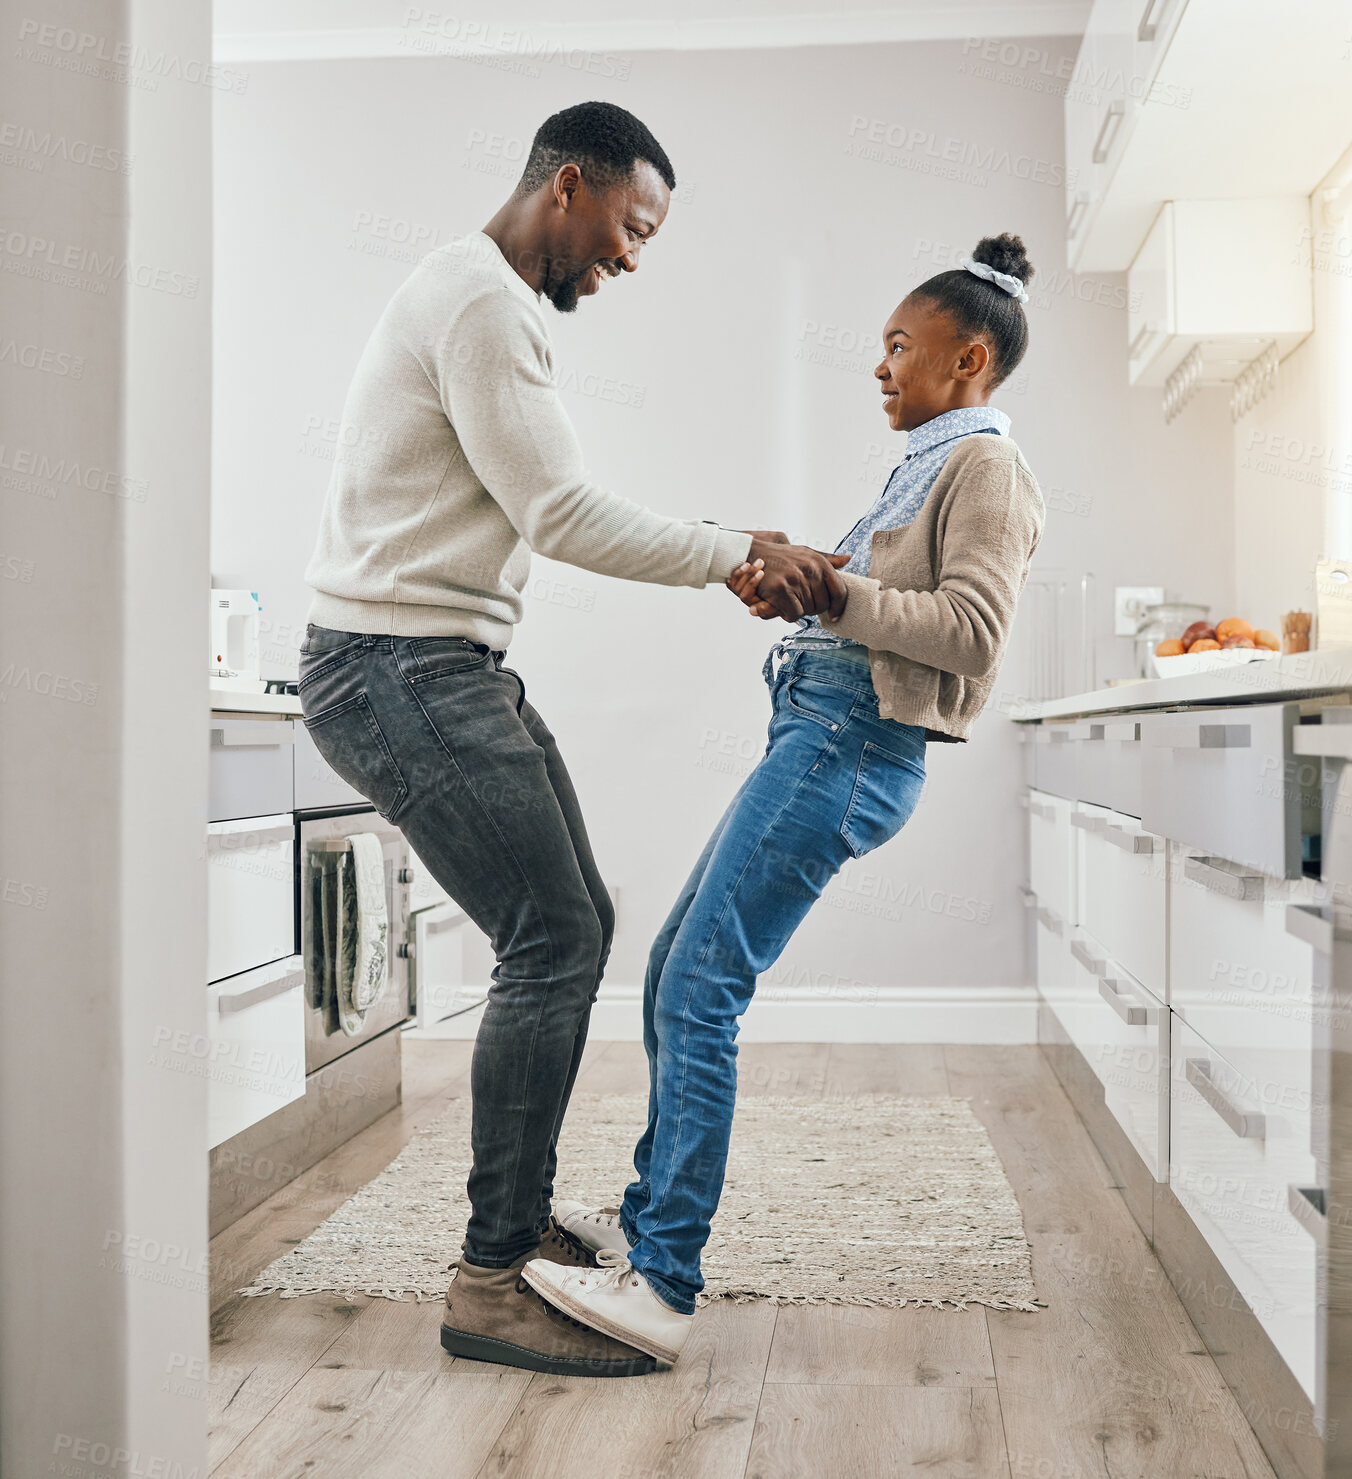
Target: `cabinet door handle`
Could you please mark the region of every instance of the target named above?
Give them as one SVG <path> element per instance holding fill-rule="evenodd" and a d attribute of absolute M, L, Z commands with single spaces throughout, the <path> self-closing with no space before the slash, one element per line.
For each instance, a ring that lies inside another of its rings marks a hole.
<path fill-rule="evenodd" d="M 1314 1240 L 1317 1246 L 1324 1247 L 1327 1241 L 1327 1209 L 1324 1188 L 1302 1186 L 1295 1184 L 1288 1184 L 1288 1208 L 1294 1218 Z"/>
<path fill-rule="evenodd" d="M 1068 726 L 1070 738 L 1074 741 L 1098 741 L 1103 739 L 1105 726 L 1101 723 L 1084 723 Z"/>
<path fill-rule="evenodd" d="M 1127 828 L 1107 823 L 1102 831 L 1106 841 L 1117 847 L 1132 854 L 1154 854 L 1156 839 L 1152 834 L 1130 832 Z"/>
<path fill-rule="evenodd" d="M 1109 1004 L 1124 1023 L 1130 1026 L 1144 1026 L 1149 1024 L 1151 1013 L 1148 1007 L 1127 994 L 1122 982 L 1110 978 L 1104 977 L 1099 980 L 1098 987 L 1100 996 Z"/>
<path fill-rule="evenodd" d="M 1081 191 L 1075 197 L 1068 215 L 1066 229 L 1068 239 L 1074 239 L 1082 226 L 1089 206 L 1089 197 L 1087 193 Z"/>
<path fill-rule="evenodd" d="M 1091 156 L 1093 164 L 1101 164 L 1105 162 L 1125 113 L 1124 103 L 1120 100 L 1114 100 L 1106 110 Z"/>
<path fill-rule="evenodd" d="M 1055 812 L 1053 808 L 1042 803 L 1030 800 L 1028 809 L 1031 815 L 1043 820 L 1055 821 Z"/>
<path fill-rule="evenodd" d="M 1332 954 L 1335 930 L 1333 924 L 1319 906 L 1289 904 L 1286 911 L 1285 924 L 1287 933 L 1303 941 L 1324 954 Z"/>
<path fill-rule="evenodd" d="M 1028 887 L 1020 886 L 1019 891 L 1022 903 L 1025 908 L 1037 909 L 1037 897 L 1034 891 Z"/>
<path fill-rule="evenodd" d="M 1265 1116 L 1261 1113 L 1250 1112 L 1237 1107 L 1211 1079 L 1211 1064 L 1207 1059 L 1189 1058 L 1184 1065 L 1187 1082 L 1193 1087 L 1237 1138 L 1265 1139 Z"/>
<path fill-rule="evenodd" d="M 1352 724 L 1316 724 L 1295 726 L 1292 735 L 1292 752 L 1296 754 L 1348 760 L 1352 758 Z"/>
<path fill-rule="evenodd" d="M 1103 818 L 1084 813 L 1076 812 L 1071 814 L 1070 821 L 1072 826 L 1086 832 L 1097 833 L 1102 831 L 1105 825 Z"/>
<path fill-rule="evenodd" d="M 1082 941 L 1077 939 L 1071 942 L 1071 954 L 1077 960 L 1093 975 L 1102 977 L 1106 974 L 1107 962 L 1095 956 Z"/>
<path fill-rule="evenodd" d="M 1235 724 L 1199 723 L 1175 729 L 1169 729 L 1152 735 L 1152 743 L 1157 746 L 1173 749 L 1232 749 L 1252 747 L 1251 726 L 1247 724 Z"/>
<path fill-rule="evenodd" d="M 303 985 L 305 979 L 304 970 L 297 970 L 251 988 L 229 995 L 221 994 L 218 998 L 218 1014 L 223 1015 L 242 1011 L 285 993 L 298 985 Z"/>
<path fill-rule="evenodd" d="M 1063 934 L 1064 923 L 1059 915 L 1044 906 L 1036 906 L 1036 917 L 1041 924 L 1053 933 L 1059 936 Z"/>
<path fill-rule="evenodd" d="M 1160 16 L 1163 13 L 1163 0 L 1147 0 L 1138 23 L 1137 38 L 1139 42 L 1148 44 L 1156 41 L 1160 17 L 1156 15 L 1157 6 L 1160 6 Z"/>
<path fill-rule="evenodd" d="M 1184 873 L 1186 878 L 1203 886 L 1209 890 L 1238 901 L 1261 901 L 1265 892 L 1263 876 L 1233 871 L 1226 867 L 1219 866 L 1215 860 L 1204 857 L 1187 857 L 1184 863 Z"/>
<path fill-rule="evenodd" d="M 1105 724 L 1105 739 L 1121 742 L 1137 742 L 1140 738 L 1140 722 L 1117 722 Z"/>
<path fill-rule="evenodd" d="M 295 744 L 295 731 L 291 722 L 240 723 L 212 729 L 212 736 L 222 747 L 240 747 L 277 748 Z"/>

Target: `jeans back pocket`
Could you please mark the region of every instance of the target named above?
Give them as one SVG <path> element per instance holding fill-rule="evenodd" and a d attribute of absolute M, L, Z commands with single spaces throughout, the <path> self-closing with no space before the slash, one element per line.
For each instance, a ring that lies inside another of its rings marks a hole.
<path fill-rule="evenodd" d="M 921 762 L 904 758 L 869 740 L 862 746 L 850 801 L 840 828 L 841 835 L 855 858 L 862 857 L 895 836 L 913 813 L 924 785 L 925 771 Z"/>

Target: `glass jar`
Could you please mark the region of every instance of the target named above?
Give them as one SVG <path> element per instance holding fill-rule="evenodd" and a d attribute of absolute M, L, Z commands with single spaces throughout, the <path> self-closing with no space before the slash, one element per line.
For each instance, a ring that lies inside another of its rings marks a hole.
<path fill-rule="evenodd" d="M 1210 606 L 1185 602 L 1165 602 L 1146 606 L 1135 640 L 1138 673 L 1144 677 L 1155 677 L 1155 672 L 1151 660 L 1155 649 L 1159 642 L 1168 638 L 1181 638 L 1185 630 L 1196 621 L 1207 620 Z"/>

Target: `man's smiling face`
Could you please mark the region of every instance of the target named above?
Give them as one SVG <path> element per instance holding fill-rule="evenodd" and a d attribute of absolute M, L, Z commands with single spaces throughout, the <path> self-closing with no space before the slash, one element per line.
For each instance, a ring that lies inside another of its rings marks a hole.
<path fill-rule="evenodd" d="M 656 169 L 646 161 L 638 160 L 629 178 L 594 193 L 577 165 L 565 165 L 555 178 L 555 198 L 562 211 L 552 246 L 544 293 L 560 312 L 573 312 L 580 298 L 596 293 L 604 280 L 637 269 L 640 251 L 661 225 L 670 206 L 670 192 Z"/>

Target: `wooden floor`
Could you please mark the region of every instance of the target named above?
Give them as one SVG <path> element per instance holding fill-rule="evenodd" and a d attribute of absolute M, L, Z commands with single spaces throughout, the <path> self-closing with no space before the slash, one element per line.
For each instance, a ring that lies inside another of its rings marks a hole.
<path fill-rule="evenodd" d="M 405 1103 L 213 1240 L 212 1472 L 219 1479 L 457 1479 L 461 1476 L 738 1479 L 865 1479 L 912 1474 L 980 1479 L 1256 1479 L 1272 1471 L 1059 1086 L 1034 1047 L 743 1045 L 740 1092 L 800 1095 L 877 1092 L 968 1096 L 986 1126 L 1022 1206 L 1044 1312 L 1032 1313 L 715 1305 L 700 1312 L 681 1360 L 671 1372 L 626 1381 L 550 1377 L 446 1357 L 438 1344 L 439 1305 L 332 1296 L 240 1298 L 235 1292 L 388 1163 L 416 1129 L 435 1119 L 450 1096 L 467 1093 L 468 1043 L 405 1041 Z M 577 1092 L 629 1092 L 647 1088 L 640 1047 L 627 1044 L 591 1044 Z"/>

